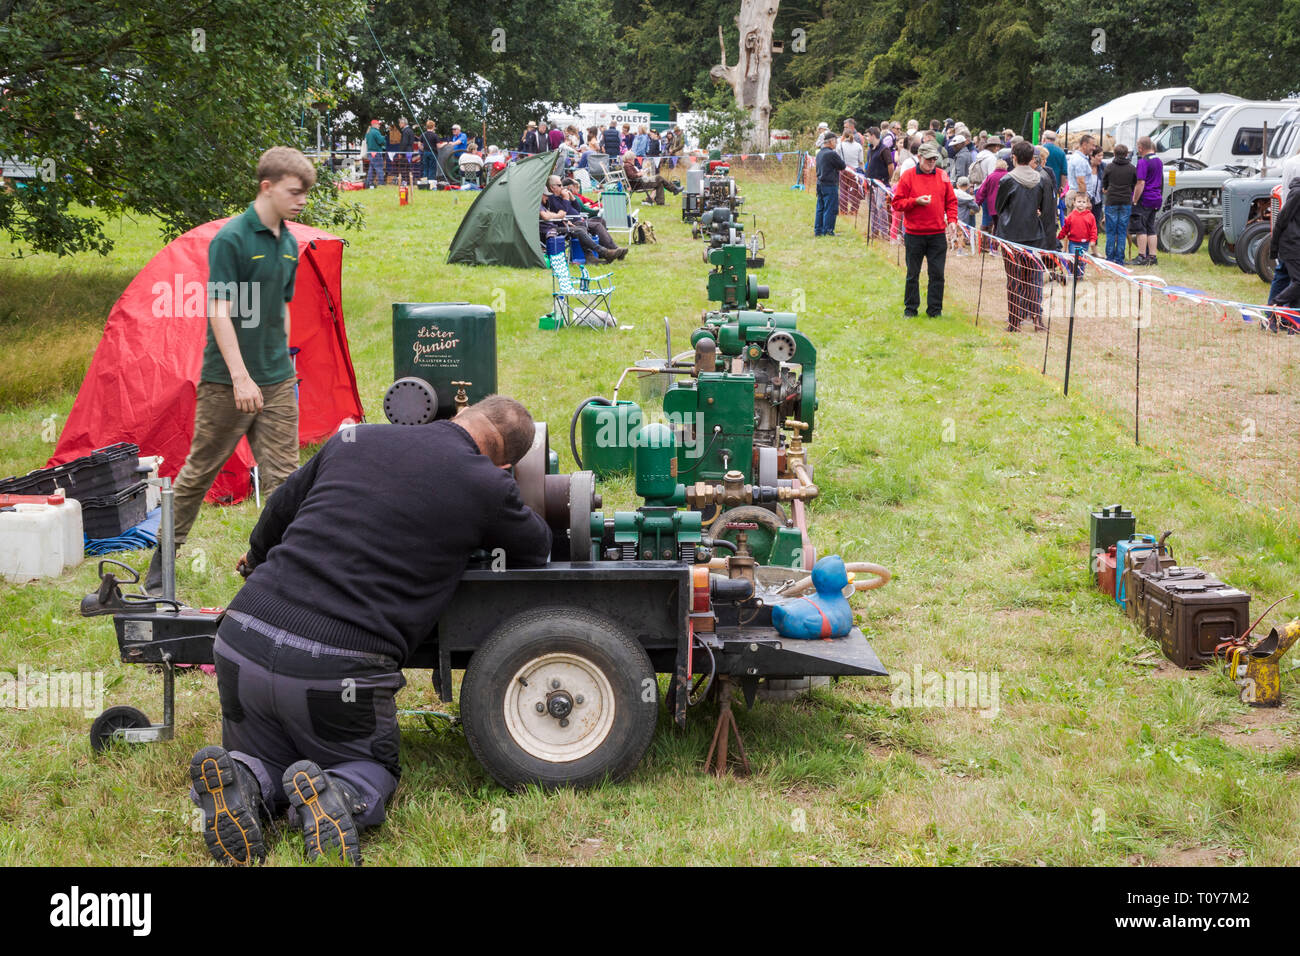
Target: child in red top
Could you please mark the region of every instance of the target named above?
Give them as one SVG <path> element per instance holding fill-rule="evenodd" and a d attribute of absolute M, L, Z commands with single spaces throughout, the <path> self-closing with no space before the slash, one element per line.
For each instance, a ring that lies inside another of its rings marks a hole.
<path fill-rule="evenodd" d="M 1091 211 L 1091 202 L 1086 194 L 1076 193 L 1074 200 L 1074 209 L 1066 218 L 1056 238 L 1067 240 L 1067 251 L 1071 254 L 1088 253 L 1091 243 L 1094 255 L 1098 233 L 1096 220 Z M 1079 260 L 1079 277 L 1083 276 L 1084 262 Z"/>

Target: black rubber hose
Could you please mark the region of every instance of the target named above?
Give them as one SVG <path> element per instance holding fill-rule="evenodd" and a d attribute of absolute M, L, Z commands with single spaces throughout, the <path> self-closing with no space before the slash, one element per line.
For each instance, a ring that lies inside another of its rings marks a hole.
<path fill-rule="evenodd" d="M 602 396 L 594 396 L 583 400 L 577 407 L 572 415 L 570 427 L 570 444 L 572 453 L 579 471 L 584 470 L 576 442 L 576 430 L 579 417 L 583 409 L 590 404 L 597 403 L 612 407 L 613 401 Z"/>
<path fill-rule="evenodd" d="M 714 549 L 721 548 L 728 551 L 732 554 L 738 554 L 737 544 L 725 538 L 714 538 L 702 536 L 701 541 L 703 545 Z"/>

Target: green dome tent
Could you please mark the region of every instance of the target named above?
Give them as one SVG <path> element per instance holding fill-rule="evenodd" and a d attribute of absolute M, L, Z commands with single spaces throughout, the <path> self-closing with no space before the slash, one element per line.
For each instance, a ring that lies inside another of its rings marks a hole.
<path fill-rule="evenodd" d="M 466 213 L 450 245 L 447 262 L 474 265 L 502 265 L 526 268 L 546 268 L 539 235 L 539 211 L 547 180 L 560 158 L 559 152 L 543 152 L 511 163 L 480 192 Z"/>

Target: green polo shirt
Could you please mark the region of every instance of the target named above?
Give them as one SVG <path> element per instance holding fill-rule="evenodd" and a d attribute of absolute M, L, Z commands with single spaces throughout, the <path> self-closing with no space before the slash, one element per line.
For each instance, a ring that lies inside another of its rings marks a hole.
<path fill-rule="evenodd" d="M 285 334 L 284 305 L 293 299 L 299 245 L 284 222 L 278 238 L 262 223 L 252 203 L 245 212 L 226 223 L 210 243 L 208 300 L 223 299 L 231 302 L 231 316 L 241 355 L 251 378 L 259 386 L 275 385 L 295 376 Z M 232 385 L 232 379 L 209 324 L 200 381 Z"/>

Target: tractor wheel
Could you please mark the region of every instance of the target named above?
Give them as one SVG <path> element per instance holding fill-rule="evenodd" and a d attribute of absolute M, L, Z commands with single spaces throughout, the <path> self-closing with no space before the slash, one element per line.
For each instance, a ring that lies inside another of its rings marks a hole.
<path fill-rule="evenodd" d="M 1257 221 L 1246 226 L 1235 245 L 1237 264 L 1242 273 L 1250 274 L 1256 272 L 1256 256 L 1260 249 L 1267 255 L 1270 232 L 1270 223 L 1266 221 Z"/>
<path fill-rule="evenodd" d="M 1204 226 L 1199 217 L 1183 210 L 1175 209 L 1160 216 L 1155 223 L 1159 251 L 1182 255 L 1194 254 L 1199 248 L 1205 236 Z"/>
<path fill-rule="evenodd" d="M 1225 266 L 1236 266 L 1236 260 L 1235 253 L 1232 247 L 1227 244 L 1222 224 L 1218 224 L 1210 234 L 1208 242 L 1208 250 L 1210 258 L 1216 265 Z"/>
<path fill-rule="evenodd" d="M 1274 277 L 1275 267 L 1275 260 L 1270 254 L 1270 234 L 1263 241 L 1258 250 L 1255 262 L 1255 271 L 1262 281 L 1271 285 Z"/>
<path fill-rule="evenodd" d="M 548 607 L 524 613 L 501 625 L 472 657 L 461 690 L 460 710 L 468 742 L 477 759 L 499 784 L 514 791 L 532 783 L 550 790 L 563 786 L 584 787 L 629 776 L 647 751 L 657 723 L 659 695 L 653 667 L 644 649 L 634 638 L 600 615 L 576 608 Z"/>
<path fill-rule="evenodd" d="M 114 706 L 103 711 L 92 724 L 90 735 L 91 746 L 96 753 L 101 753 L 122 740 L 115 736 L 115 731 L 123 729 L 141 729 L 150 727 L 152 723 L 148 716 L 139 710 L 129 706 Z"/>

